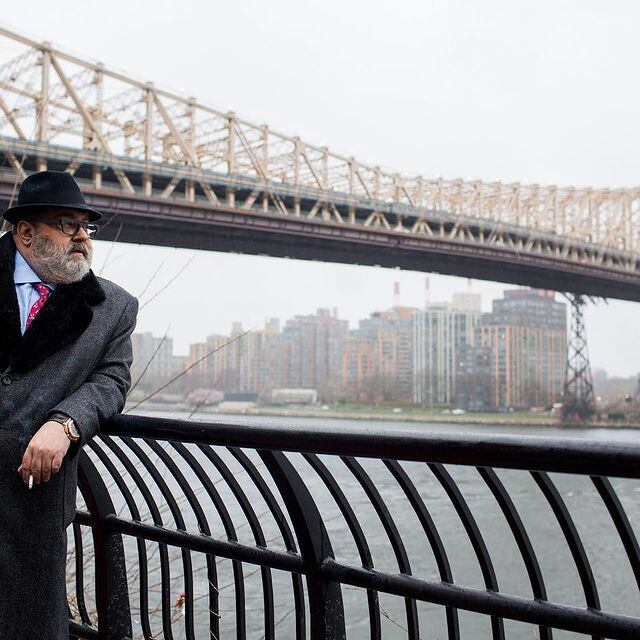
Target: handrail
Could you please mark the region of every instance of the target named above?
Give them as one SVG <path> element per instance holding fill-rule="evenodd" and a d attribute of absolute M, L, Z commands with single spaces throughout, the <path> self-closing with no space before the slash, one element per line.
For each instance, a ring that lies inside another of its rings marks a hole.
<path fill-rule="evenodd" d="M 438 433 L 398 429 L 188 421 L 126 414 L 111 419 L 80 455 L 79 484 L 89 512 L 77 511 L 73 529 L 77 560 L 96 553 L 97 620 L 88 621 L 83 593 L 77 595 L 82 619 L 70 620 L 70 637 L 149 638 L 162 630 L 165 637 L 199 638 L 198 625 L 219 637 L 233 632 L 238 640 L 279 637 L 279 625 L 290 623 L 296 640 L 306 639 L 307 621 L 311 640 L 340 640 L 351 637 L 350 619 L 355 589 L 366 596 L 369 636 L 375 640 L 385 637 L 385 620 L 392 619 L 381 598 L 399 597 L 393 639 L 401 626 L 408 638 L 419 638 L 425 623 L 420 601 L 441 606 L 447 639 L 456 640 L 465 635 L 459 612 L 485 617 L 492 639 L 510 638 L 508 620 L 537 626 L 540 637 L 552 640 L 554 628 L 621 640 L 640 637 L 640 616 L 601 608 L 603 587 L 574 507 L 552 473 L 568 473 L 573 481 L 582 476 L 609 529 L 602 535 L 617 535 L 629 568 L 629 589 L 639 591 L 638 542 L 616 487 L 632 478 L 640 480 L 640 448 L 638 444 L 491 434 Z M 574 598 L 587 606 L 550 599 L 548 567 L 542 560 L 528 508 L 521 492 L 514 492 L 508 480 L 519 473 L 548 511 L 548 536 L 566 552 L 568 572 L 579 572 Z M 516 551 L 508 571 L 520 571 L 531 597 L 504 593 L 505 575 L 500 575 L 502 546 L 494 547 L 475 503 L 466 494 L 469 478 L 474 478 L 474 491 L 485 490 L 485 504 L 492 503 Z M 467 544 L 467 561 L 483 575 L 483 587 L 469 586 L 459 574 L 460 552 L 452 553 L 451 533 Z M 445 502 L 461 524 L 446 533 L 438 511 Z M 319 502 L 319 490 L 327 492 L 343 525 L 337 526 L 326 502 Z M 356 547 L 360 566 L 344 559 L 349 536 Z M 438 570 L 425 574 L 425 550 L 433 551 Z M 184 591 L 184 617 L 175 615 L 175 590 Z M 76 563 L 76 588 L 89 588 L 87 577 Z M 160 567 L 153 568 L 150 555 L 155 544 L 162 550 Z M 410 531 L 396 509 L 417 521 Z M 137 617 L 145 623 L 138 631 L 127 625 Z M 279 616 L 282 593 L 290 610 Z M 226 586 L 233 587 L 231 601 L 220 594 Z M 126 555 L 127 541 L 135 542 L 137 552 Z M 134 608 L 139 601 L 145 605 L 138 615 Z M 606 477 L 627 478 L 613 484 Z M 221 607 L 236 602 L 226 614 Z M 239 535 L 244 525 L 250 536 Z M 251 584 L 254 572 L 262 578 Z M 89 527 L 91 539 L 82 536 Z"/>
<path fill-rule="evenodd" d="M 640 443 L 623 443 L 612 441 L 588 441 L 575 438 L 566 438 L 469 433 L 432 432 L 383 428 L 359 427 L 341 427 L 339 431 L 331 427 L 282 424 L 257 425 L 253 423 L 231 422 L 207 423 L 133 415 L 119 415 L 112 419 L 102 432 L 110 435 L 144 437 L 158 439 L 272 450 L 330 454 L 495 467 L 634 478 L 640 478 Z"/>

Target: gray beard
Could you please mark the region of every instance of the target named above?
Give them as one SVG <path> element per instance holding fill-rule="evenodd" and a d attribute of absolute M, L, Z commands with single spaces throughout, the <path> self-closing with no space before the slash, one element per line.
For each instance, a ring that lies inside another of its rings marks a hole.
<path fill-rule="evenodd" d="M 93 254 L 93 247 L 87 243 L 71 243 L 66 249 L 59 246 L 48 238 L 36 233 L 33 237 L 31 259 L 31 267 L 43 282 L 54 284 L 65 284 L 78 281 L 85 277 L 90 270 Z M 77 249 L 87 253 L 81 257 L 71 257 L 71 252 Z"/>

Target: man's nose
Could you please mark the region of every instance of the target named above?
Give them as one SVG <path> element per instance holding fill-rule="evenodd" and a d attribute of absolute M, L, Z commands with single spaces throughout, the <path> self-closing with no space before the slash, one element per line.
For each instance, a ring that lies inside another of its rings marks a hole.
<path fill-rule="evenodd" d="M 89 240 L 90 238 L 87 231 L 82 227 L 79 227 L 77 232 L 73 235 L 72 239 L 75 241 L 81 241 L 83 242 Z"/>

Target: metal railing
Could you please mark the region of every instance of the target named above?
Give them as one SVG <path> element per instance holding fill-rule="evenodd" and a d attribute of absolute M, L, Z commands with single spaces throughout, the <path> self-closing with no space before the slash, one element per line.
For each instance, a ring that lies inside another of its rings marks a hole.
<path fill-rule="evenodd" d="M 640 638 L 640 551 L 633 530 L 640 476 L 640 444 L 496 435 L 452 434 L 384 429 L 207 423 L 129 415 L 115 417 L 81 454 L 78 483 L 87 509 L 78 509 L 73 526 L 75 614 L 70 624 L 71 638 L 307 638 L 318 639 L 403 637 L 492 638 L 518 637 L 551 639 L 555 628 L 599 638 Z"/>

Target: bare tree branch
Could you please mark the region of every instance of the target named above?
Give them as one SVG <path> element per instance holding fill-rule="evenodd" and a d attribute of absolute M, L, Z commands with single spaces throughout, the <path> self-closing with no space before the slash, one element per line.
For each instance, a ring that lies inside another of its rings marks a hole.
<path fill-rule="evenodd" d="M 250 332 L 251 328 L 230 339 L 218 347 L 210 351 L 190 365 L 163 385 L 141 400 L 132 407 L 126 410 L 125 414 L 135 409 L 148 400 L 156 395 L 184 375 L 198 364 L 217 352 L 240 339 Z"/>
<path fill-rule="evenodd" d="M 102 275 L 106 265 L 107 261 L 111 254 L 116 242 L 117 242 L 123 227 L 123 223 L 121 222 L 115 237 L 111 242 L 109 249 L 106 255 L 101 268 L 98 275 Z"/>
<path fill-rule="evenodd" d="M 218 384 L 222 379 L 226 372 L 222 371 L 204 397 L 198 402 L 197 402 L 187 418 L 185 419 L 189 420 L 201 407 L 208 399 L 210 396 L 212 391 L 216 388 Z"/>
<path fill-rule="evenodd" d="M 194 251 L 194 253 L 185 264 L 178 272 L 175 276 L 168 281 L 165 286 L 158 291 L 148 300 L 141 305 L 139 310 L 141 310 L 148 304 L 152 301 L 161 293 L 167 289 L 185 270 L 195 258 L 197 254 Z"/>
<path fill-rule="evenodd" d="M 151 277 L 147 282 L 147 283 L 143 289 L 138 295 L 137 298 L 140 300 L 147 290 L 150 285 L 153 281 L 161 269 L 164 264 L 164 260 L 163 260 L 158 267 Z"/>
<path fill-rule="evenodd" d="M 169 324 L 160 342 L 146 364 L 141 373 L 129 390 L 128 395 L 132 393 L 146 373 L 149 367 L 155 358 L 165 340 L 166 340 L 170 326 Z"/>

